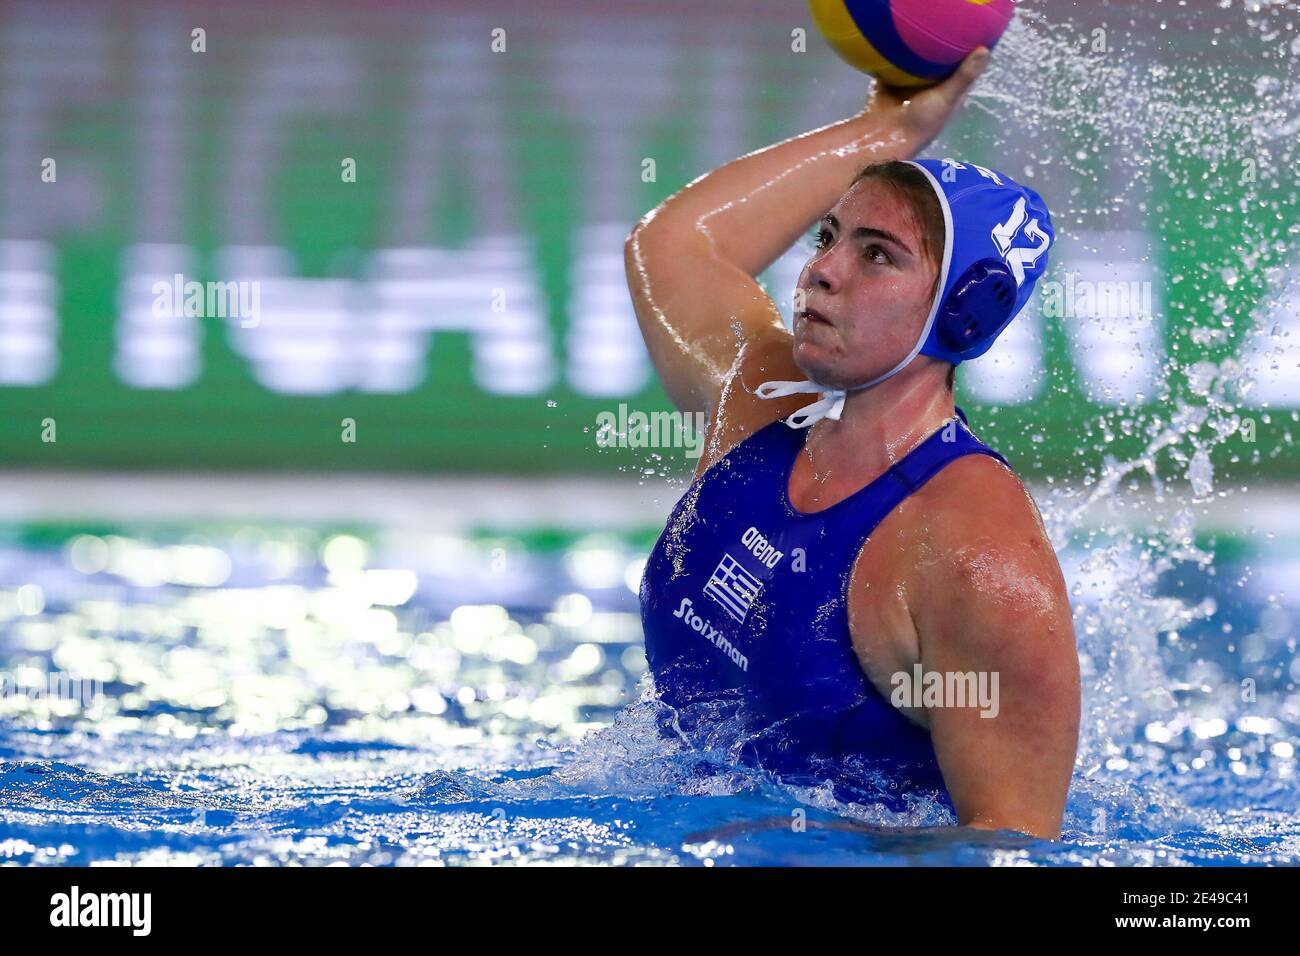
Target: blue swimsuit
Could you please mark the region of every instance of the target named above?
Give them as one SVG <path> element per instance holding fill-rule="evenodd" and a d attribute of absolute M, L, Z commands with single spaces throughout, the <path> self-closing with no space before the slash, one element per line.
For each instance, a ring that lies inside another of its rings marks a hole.
<path fill-rule="evenodd" d="M 869 682 L 851 644 L 846 594 L 852 568 L 866 539 L 894 507 L 950 462 L 964 455 L 982 454 L 1006 461 L 974 437 L 961 417 L 933 434 L 870 484 L 827 509 L 809 514 L 796 510 L 788 498 L 789 476 L 808 434 L 776 420 L 740 443 L 693 482 L 673 511 L 648 560 L 639 591 L 647 656 L 659 698 L 673 708 L 670 728 L 698 745 L 718 745 L 716 729 L 726 726 L 740 756 L 788 779 L 809 773 L 820 779 L 834 779 L 849 770 L 854 779 L 886 779 L 893 797 L 924 789 L 948 801 L 928 732 L 905 718 Z"/>

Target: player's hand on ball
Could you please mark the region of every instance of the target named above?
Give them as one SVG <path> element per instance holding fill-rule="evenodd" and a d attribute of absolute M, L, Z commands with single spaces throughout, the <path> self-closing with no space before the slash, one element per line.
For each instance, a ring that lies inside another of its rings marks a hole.
<path fill-rule="evenodd" d="M 866 109 L 866 115 L 890 124 L 905 138 L 913 156 L 920 152 L 940 133 L 947 122 L 960 106 L 972 85 L 985 69 L 990 57 L 990 50 L 980 46 L 969 54 L 955 73 L 940 83 L 920 89 L 897 88 L 878 81 Z"/>

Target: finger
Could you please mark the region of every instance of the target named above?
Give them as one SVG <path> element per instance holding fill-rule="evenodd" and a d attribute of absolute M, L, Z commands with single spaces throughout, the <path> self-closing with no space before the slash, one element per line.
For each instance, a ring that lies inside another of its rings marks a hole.
<path fill-rule="evenodd" d="M 964 96 L 974 82 L 985 70 L 991 55 L 988 47 L 980 46 L 970 52 L 953 74 L 943 81 L 924 88 L 893 86 L 877 76 L 875 89 L 901 101 L 909 100 L 920 92 L 937 91 L 954 103 Z"/>
<path fill-rule="evenodd" d="M 954 98 L 962 96 L 986 69 L 991 56 L 989 49 L 981 45 L 967 55 L 956 72 L 941 85 L 944 91 Z"/>

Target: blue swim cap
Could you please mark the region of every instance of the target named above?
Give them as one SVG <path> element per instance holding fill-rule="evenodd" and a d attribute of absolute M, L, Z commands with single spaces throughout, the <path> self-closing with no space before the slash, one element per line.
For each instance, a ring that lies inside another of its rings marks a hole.
<path fill-rule="evenodd" d="M 1046 204 L 1036 192 L 989 168 L 949 160 L 914 160 L 910 163 L 925 172 L 939 199 L 945 221 L 945 252 L 940 267 L 939 290 L 916 351 L 957 364 L 983 354 L 1029 300 L 1035 284 L 1046 269 L 1054 233 Z"/>
<path fill-rule="evenodd" d="M 897 374 L 921 353 L 956 364 L 983 355 L 1024 306 L 1048 264 L 1048 251 L 1055 237 L 1048 210 L 1040 195 L 1003 174 L 985 167 L 948 160 L 911 160 L 925 175 L 935 190 L 945 220 L 945 245 L 935 300 L 916 344 L 893 369 L 867 382 L 845 389 L 832 389 L 811 381 L 799 382 L 775 381 L 761 384 L 755 394 L 764 399 L 799 393 L 820 393 L 821 399 L 788 417 L 787 425 L 802 429 L 824 418 L 839 420 L 848 391 L 871 387 Z"/>

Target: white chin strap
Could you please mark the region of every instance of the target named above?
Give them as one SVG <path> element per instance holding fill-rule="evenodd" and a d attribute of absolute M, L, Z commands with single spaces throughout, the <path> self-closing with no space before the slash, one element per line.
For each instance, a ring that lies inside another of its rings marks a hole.
<path fill-rule="evenodd" d="M 756 393 L 760 399 L 777 398 L 799 393 L 821 394 L 821 399 L 800 409 L 785 420 L 789 427 L 798 429 L 808 427 L 825 418 L 839 421 L 847 396 L 847 390 L 826 388 L 811 381 L 772 381 L 764 383 L 757 388 Z"/>
<path fill-rule="evenodd" d="M 800 409 L 786 419 L 786 425 L 796 429 L 809 427 L 824 419 L 840 420 L 848 392 L 870 387 L 885 381 L 902 370 L 915 358 L 928 335 L 928 326 L 914 348 L 901 362 L 888 372 L 868 382 L 845 389 L 835 389 L 820 385 L 810 380 L 800 381 L 769 381 L 758 386 L 756 393 L 760 399 L 772 399 L 800 393 L 819 394 L 821 399 Z"/>

